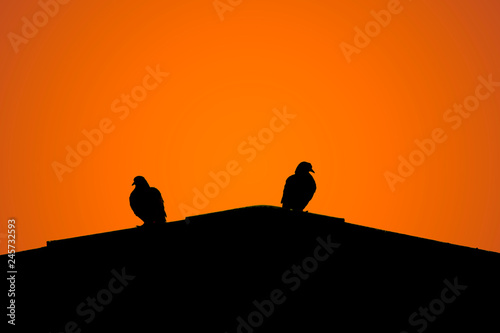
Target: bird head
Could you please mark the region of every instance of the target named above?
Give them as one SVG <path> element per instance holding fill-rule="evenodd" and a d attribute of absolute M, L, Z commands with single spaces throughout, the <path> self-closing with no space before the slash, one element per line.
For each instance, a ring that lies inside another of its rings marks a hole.
<path fill-rule="evenodd" d="M 145 178 L 142 176 L 136 176 L 132 185 L 136 185 L 136 188 L 140 188 L 149 187 L 149 185 Z"/>
<path fill-rule="evenodd" d="M 305 162 L 301 162 L 297 167 L 295 173 L 298 174 L 305 174 L 311 172 L 313 172 L 314 174 L 311 163 L 307 162 L 303 161 Z"/>

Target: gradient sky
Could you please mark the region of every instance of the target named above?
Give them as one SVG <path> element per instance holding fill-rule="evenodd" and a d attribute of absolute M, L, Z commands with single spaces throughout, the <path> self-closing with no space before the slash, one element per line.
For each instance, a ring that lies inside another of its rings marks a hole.
<path fill-rule="evenodd" d="M 47 241 L 134 227 L 143 223 L 131 211 L 128 200 L 134 176 L 142 175 L 163 193 L 169 222 L 182 219 L 186 216 L 260 204 L 279 206 L 285 180 L 302 160 L 312 162 L 318 189 L 307 209 L 311 212 L 345 218 L 347 222 L 471 247 L 500 252 L 500 155 L 500 64 L 499 21 L 500 3 L 489 1 L 352 1 L 243 0 L 109 1 L 4 0 L 0 3 L 1 23 L 0 83 L 1 215 L 1 253 L 6 253 L 7 219 L 16 218 L 17 251 L 45 246 Z"/>

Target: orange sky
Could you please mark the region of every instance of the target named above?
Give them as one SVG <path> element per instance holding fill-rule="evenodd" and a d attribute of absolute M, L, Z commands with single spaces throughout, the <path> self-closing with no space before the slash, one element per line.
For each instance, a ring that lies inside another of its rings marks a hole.
<path fill-rule="evenodd" d="M 0 253 L 6 253 L 7 220 L 16 218 L 17 251 L 45 246 L 46 241 L 133 227 L 142 223 L 133 213 L 128 202 L 134 176 L 142 175 L 163 193 L 169 222 L 191 215 L 259 204 L 279 205 L 284 183 L 300 161 L 312 162 L 318 189 L 307 210 L 316 213 L 340 217 L 351 223 L 478 248 L 500 252 L 500 176 L 500 118 L 499 3 L 488 1 L 365 1 L 361 2 L 232 0 L 130 1 L 5 0 L 1 2 L 0 87 L 2 172 Z"/>

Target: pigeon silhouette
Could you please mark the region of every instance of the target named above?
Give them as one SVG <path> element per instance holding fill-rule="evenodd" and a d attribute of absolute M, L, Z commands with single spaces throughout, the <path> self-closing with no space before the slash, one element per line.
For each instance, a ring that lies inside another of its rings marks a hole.
<path fill-rule="evenodd" d="M 312 198 L 316 190 L 316 184 L 313 177 L 309 172 L 314 172 L 310 163 L 306 162 L 301 162 L 297 167 L 294 174 L 287 178 L 283 192 L 283 195 L 281 201 L 283 208 L 295 210 L 302 212 Z"/>
<path fill-rule="evenodd" d="M 166 222 L 166 214 L 162 197 L 160 191 L 154 187 L 150 187 L 145 178 L 141 176 L 134 177 L 134 182 L 132 185 L 136 186 L 129 197 L 130 205 L 134 213 L 144 222 L 144 226 L 160 224 Z"/>

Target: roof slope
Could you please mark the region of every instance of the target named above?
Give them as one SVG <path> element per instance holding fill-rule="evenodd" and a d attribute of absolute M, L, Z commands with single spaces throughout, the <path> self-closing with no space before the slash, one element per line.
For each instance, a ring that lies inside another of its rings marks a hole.
<path fill-rule="evenodd" d="M 498 326 L 500 287 L 500 254 L 385 231 L 346 223 L 343 219 L 308 213 L 296 213 L 272 206 L 255 206 L 196 216 L 147 229 L 138 228 L 49 242 L 45 248 L 17 253 L 18 278 L 16 282 L 17 324 L 23 328 L 49 332 L 103 332 L 116 331 L 133 332 L 163 329 L 174 332 L 284 332 L 289 331 L 320 332 L 330 331 L 351 332 L 377 331 L 396 332 L 430 332 L 485 331 Z"/>

